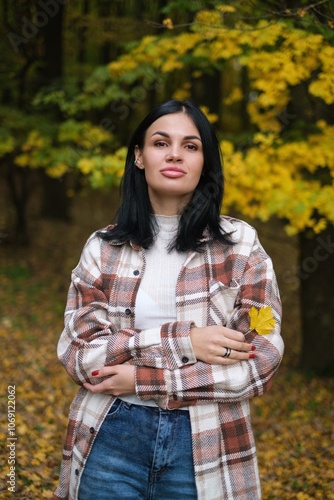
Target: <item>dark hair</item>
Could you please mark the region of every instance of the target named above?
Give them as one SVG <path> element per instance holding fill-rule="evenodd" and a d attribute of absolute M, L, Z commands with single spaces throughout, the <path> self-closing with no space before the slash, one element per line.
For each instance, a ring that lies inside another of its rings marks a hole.
<path fill-rule="evenodd" d="M 143 149 L 146 130 L 158 119 L 166 114 L 185 112 L 193 122 L 199 131 L 202 142 L 204 161 L 202 175 L 189 203 L 185 206 L 181 214 L 177 235 L 170 247 L 179 251 L 194 250 L 200 250 L 205 230 L 215 239 L 223 243 L 232 244 L 229 235 L 224 232 L 220 225 L 220 211 L 223 199 L 224 183 L 221 152 L 218 140 L 210 123 L 204 114 L 199 108 L 189 101 L 169 100 L 156 108 L 147 115 L 136 129 L 129 144 L 121 190 L 122 195 L 121 202 L 117 215 L 117 224 L 111 229 L 99 233 L 102 238 L 108 240 L 130 241 L 145 248 L 150 247 L 154 241 L 156 228 L 154 219 L 151 215 L 153 211 L 150 201 L 144 171 L 135 166 L 135 146 L 138 145 L 139 149 Z"/>

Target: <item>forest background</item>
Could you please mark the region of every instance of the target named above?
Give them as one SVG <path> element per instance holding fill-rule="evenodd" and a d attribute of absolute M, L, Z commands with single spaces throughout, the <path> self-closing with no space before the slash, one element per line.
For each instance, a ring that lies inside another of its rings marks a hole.
<path fill-rule="evenodd" d="M 243 218 L 255 226 L 268 253 L 272 256 L 280 287 L 284 311 L 282 334 L 287 348 L 282 367 L 269 394 L 252 402 L 253 424 L 257 440 L 264 499 L 334 499 L 333 423 L 334 419 L 334 228 L 334 13 L 331 1 L 219 1 L 49 0 L 19 1 L 1 0 L 0 70 L 0 335 L 4 376 L 1 381 L 1 478 L 0 493 L 2 498 L 38 499 L 49 498 L 57 480 L 69 405 L 76 388 L 58 363 L 55 350 L 63 322 L 63 313 L 71 269 L 76 266 L 83 244 L 92 231 L 109 223 L 114 217 L 129 133 L 152 106 L 170 97 L 189 98 L 201 105 L 217 131 L 225 158 L 226 192 L 224 212 Z"/>

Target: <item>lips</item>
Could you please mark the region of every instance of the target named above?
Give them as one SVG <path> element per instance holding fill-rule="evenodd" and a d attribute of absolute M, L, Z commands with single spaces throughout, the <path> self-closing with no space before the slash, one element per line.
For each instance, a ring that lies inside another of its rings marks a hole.
<path fill-rule="evenodd" d="M 182 176 L 186 174 L 187 173 L 183 170 L 177 167 L 175 167 L 169 166 L 171 167 L 166 167 L 164 168 L 160 171 L 164 176 L 172 178 L 177 178 Z"/>

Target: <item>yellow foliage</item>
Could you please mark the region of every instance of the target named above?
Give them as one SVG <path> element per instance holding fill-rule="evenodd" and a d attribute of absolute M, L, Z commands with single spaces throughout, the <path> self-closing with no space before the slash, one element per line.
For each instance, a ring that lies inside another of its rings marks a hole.
<path fill-rule="evenodd" d="M 216 40 L 212 41 L 209 48 L 210 52 L 210 61 L 214 62 L 221 59 L 229 59 L 242 53 L 242 49 L 239 44 L 237 38 L 232 36 L 230 37 L 224 37 L 224 40 L 220 37 Z M 194 55 L 201 54 L 195 50 Z"/>
<path fill-rule="evenodd" d="M 90 158 L 85 158 L 82 158 L 78 161 L 77 166 L 81 173 L 82 173 L 85 175 L 89 174 L 93 169 L 94 167 L 94 163 L 92 159 Z"/>
<path fill-rule="evenodd" d="M 14 162 L 17 166 L 24 167 L 30 166 L 30 155 L 28 154 L 21 154 L 17 156 L 16 156 L 14 160 Z"/>
<path fill-rule="evenodd" d="M 205 25 L 211 27 L 216 25 L 221 27 L 222 21 L 221 13 L 215 10 L 202 10 L 196 15 L 195 19 L 195 23 L 201 25 Z"/>
<path fill-rule="evenodd" d="M 284 110 L 284 103 L 286 100 L 282 99 L 282 106 L 278 105 L 274 108 L 266 110 L 262 109 L 259 105 L 259 101 L 254 100 L 247 103 L 247 109 L 252 123 L 256 125 L 260 130 L 264 132 L 277 133 L 281 130 L 281 123 L 279 120 L 279 113 Z M 283 99 L 284 94 L 282 94 Z"/>
<path fill-rule="evenodd" d="M 178 89 L 173 93 L 172 98 L 182 100 L 190 98 L 191 94 L 191 86 L 189 82 L 185 82 L 182 86 L 182 87 Z"/>
<path fill-rule="evenodd" d="M 30 151 L 35 149 L 39 149 L 43 147 L 45 143 L 45 140 L 40 134 L 37 130 L 32 130 L 29 134 L 26 141 L 22 146 L 22 151 L 26 152 L 30 152 Z"/>
<path fill-rule="evenodd" d="M 224 98 L 224 104 L 229 105 L 233 104 L 233 103 L 241 101 L 243 98 L 243 94 L 241 89 L 240 86 L 234 86 L 232 90 L 228 96 Z"/>
<path fill-rule="evenodd" d="M 285 27 L 283 23 L 273 23 L 263 20 L 258 23 L 257 29 L 247 29 L 240 30 L 239 35 L 240 44 L 249 46 L 255 49 L 255 51 L 264 47 L 270 47 L 275 45 L 279 37 L 285 33 Z"/>
<path fill-rule="evenodd" d="M 47 175 L 53 178 L 61 178 L 64 174 L 68 172 L 68 166 L 63 162 L 59 162 L 47 168 L 46 167 L 46 171 Z"/>
<path fill-rule="evenodd" d="M 164 62 L 161 66 L 161 71 L 164 73 L 168 73 L 178 69 L 182 69 L 184 65 L 179 59 L 177 55 L 174 56 L 176 57 L 171 57 Z"/>
<path fill-rule="evenodd" d="M 204 106 L 200 106 L 201 111 L 205 114 L 207 118 L 210 123 L 215 123 L 218 119 L 218 115 L 214 113 L 210 113 L 208 107 Z"/>
<path fill-rule="evenodd" d="M 233 206 L 249 217 L 257 217 L 265 221 L 274 215 L 287 220 L 286 230 L 289 235 L 293 235 L 309 227 L 316 233 L 321 232 L 326 226 L 329 221 L 334 223 L 334 126 L 329 126 L 324 122 L 318 122 L 320 133 L 311 135 L 304 140 L 287 143 L 283 143 L 274 133 L 257 133 L 254 137 L 255 144 L 243 153 L 234 148 L 231 142 L 223 141 L 221 145 L 224 156 L 227 187 L 225 197 L 225 209 Z M 329 172 L 333 181 L 324 185 L 316 178 L 304 176 L 307 171 L 311 174 L 318 173 L 323 167 L 326 176 Z M 318 218 L 314 218 L 314 210 L 317 210 Z"/>
<path fill-rule="evenodd" d="M 221 12 L 222 13 L 234 13 L 236 11 L 235 7 L 234 7 L 230 5 L 220 5 L 216 6 L 217 11 Z"/>
<path fill-rule="evenodd" d="M 310 84 L 309 90 L 313 95 L 322 99 L 326 102 L 326 104 L 330 105 L 334 103 L 334 76 L 333 72 L 327 72 L 325 73 L 320 73 L 317 79 Z"/>

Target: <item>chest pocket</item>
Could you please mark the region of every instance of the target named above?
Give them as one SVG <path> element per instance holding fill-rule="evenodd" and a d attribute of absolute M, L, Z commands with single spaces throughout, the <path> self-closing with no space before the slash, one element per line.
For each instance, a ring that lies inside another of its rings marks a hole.
<path fill-rule="evenodd" d="M 237 282 L 233 282 L 229 285 L 226 285 L 215 279 L 211 279 L 209 283 L 209 300 L 208 321 L 208 325 L 219 325 L 226 326 L 234 309 L 236 306 L 236 301 L 240 288 Z"/>

